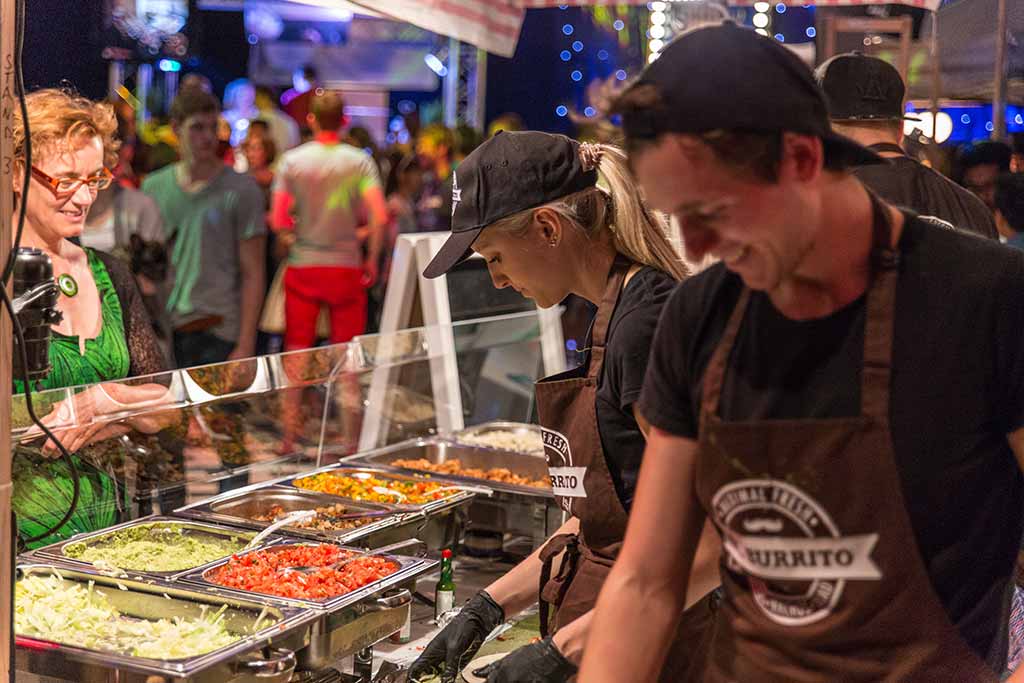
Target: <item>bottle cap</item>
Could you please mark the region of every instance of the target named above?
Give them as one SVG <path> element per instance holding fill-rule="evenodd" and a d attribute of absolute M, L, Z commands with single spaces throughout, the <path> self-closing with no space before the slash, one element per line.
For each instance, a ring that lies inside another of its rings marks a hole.
<path fill-rule="evenodd" d="M 445 559 L 450 559 L 452 556 L 452 551 L 449 549 L 444 549 L 442 552 L 442 558 Z"/>

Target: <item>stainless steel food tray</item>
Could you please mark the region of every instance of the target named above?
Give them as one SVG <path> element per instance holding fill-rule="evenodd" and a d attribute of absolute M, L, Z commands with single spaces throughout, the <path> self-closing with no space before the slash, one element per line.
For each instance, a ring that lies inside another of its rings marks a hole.
<path fill-rule="evenodd" d="M 105 538 L 118 531 L 139 526 L 156 525 L 181 528 L 183 532 L 222 537 L 237 537 L 245 544 L 256 535 L 253 531 L 231 528 L 168 516 L 155 515 L 127 522 L 101 530 L 77 535 L 69 539 L 36 549 L 32 553 L 32 557 L 45 561 L 52 560 L 72 566 L 94 567 L 93 563 L 67 556 L 64 551 L 68 546 L 77 544 L 96 545 L 102 544 Z M 212 565 L 217 560 L 196 567 L 173 571 L 157 571 L 122 568 L 125 573 L 150 576 L 173 580 L 198 569 Z M 284 536 L 273 534 L 261 542 L 258 547 L 263 548 L 283 540 Z"/>
<path fill-rule="evenodd" d="M 405 459 L 425 459 L 434 464 L 440 464 L 457 458 L 463 467 L 485 469 L 504 468 L 515 474 L 536 480 L 544 480 L 548 475 L 548 466 L 545 457 L 519 452 L 512 452 L 482 447 L 465 445 L 438 438 L 408 441 L 366 453 L 356 455 L 343 461 L 347 466 L 358 462 L 377 467 L 389 467 L 401 472 L 420 473 L 425 471 L 393 465 L 395 461 Z M 450 474 L 437 474 L 426 472 L 433 476 L 474 485 L 484 485 L 497 491 L 519 496 L 553 498 L 552 489 L 499 482 L 489 479 Z"/>
<path fill-rule="evenodd" d="M 58 574 L 65 581 L 81 583 L 94 582 L 94 590 L 103 593 L 113 607 L 127 616 L 148 620 L 178 616 L 200 616 L 203 606 L 215 610 L 227 605 L 227 629 L 243 636 L 236 642 L 212 652 L 184 659 L 160 660 L 48 641 L 29 636 L 18 636 L 15 657 L 17 670 L 74 681 L 114 680 L 119 681 L 149 681 L 151 676 L 178 683 L 224 683 L 237 680 L 252 680 L 257 671 L 267 671 L 266 662 L 252 661 L 252 654 L 266 647 L 290 654 L 307 647 L 314 623 L 322 616 L 317 611 L 284 602 L 227 593 L 204 591 L 193 586 L 156 579 L 113 578 L 88 570 L 48 564 L 18 564 L 19 576 Z M 260 614 L 270 621 L 256 630 Z M 288 677 L 276 678 L 268 676 L 258 680 L 287 681 Z"/>
<path fill-rule="evenodd" d="M 295 482 L 304 478 L 327 472 L 344 476 L 358 476 L 362 474 L 379 478 L 401 481 L 421 481 L 426 479 L 437 483 L 458 485 L 462 483 L 443 476 L 426 476 L 421 473 L 411 473 L 389 468 L 353 465 L 346 463 L 337 463 L 299 475 L 292 475 L 266 483 L 287 486 L 300 490 L 311 491 L 302 487 L 297 486 Z M 441 510 L 458 506 L 470 501 L 475 494 L 471 492 L 456 491 L 444 498 L 424 504 L 394 503 L 388 505 L 396 510 L 407 512 L 417 512 L 432 514 Z M 353 500 L 342 496 L 336 496 L 342 500 Z"/>
<path fill-rule="evenodd" d="M 227 563 L 230 558 L 220 561 L 201 570 L 193 571 L 181 578 L 182 582 L 192 584 L 215 591 L 224 592 L 246 596 L 252 599 L 268 599 L 286 602 L 306 607 L 333 612 L 341 610 L 377 593 L 409 581 L 425 573 L 438 564 L 436 560 L 388 554 L 380 555 L 398 564 L 398 569 L 395 573 L 361 588 L 339 596 L 323 600 L 291 598 L 221 586 L 207 578 L 208 574 Z M 284 542 L 262 550 L 273 552 L 291 547 L 319 545 L 311 542 Z M 257 550 L 237 554 L 241 557 Z M 343 548 L 347 550 L 357 550 L 352 548 Z"/>
<path fill-rule="evenodd" d="M 510 432 L 517 435 L 528 436 L 534 435 L 539 439 L 541 434 L 541 426 L 534 424 L 505 421 L 492 421 L 453 432 L 448 438 L 458 443 L 483 448 L 498 448 L 468 441 L 464 441 L 466 437 L 476 437 L 485 436 L 497 432 Z M 543 452 L 514 450 L 511 452 L 531 454 L 543 458 Z M 497 450 L 509 450 L 500 448 Z"/>
<path fill-rule="evenodd" d="M 250 529 L 265 529 L 270 523 L 253 519 L 253 515 L 266 515 L 274 505 L 280 506 L 286 513 L 338 504 L 344 505 L 351 512 L 341 518 L 369 517 L 372 521 L 352 529 L 336 530 L 321 530 L 287 526 L 281 529 L 290 535 L 327 541 L 342 544 L 371 535 L 398 522 L 400 517 L 408 513 L 389 506 L 341 498 L 309 490 L 283 486 L 250 486 L 175 510 L 175 515 L 210 522 L 220 523 Z"/>

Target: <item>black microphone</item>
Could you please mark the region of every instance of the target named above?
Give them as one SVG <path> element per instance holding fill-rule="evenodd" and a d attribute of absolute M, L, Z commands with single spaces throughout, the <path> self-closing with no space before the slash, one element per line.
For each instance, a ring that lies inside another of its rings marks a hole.
<path fill-rule="evenodd" d="M 17 252 L 13 272 L 13 295 L 12 306 L 22 329 L 25 346 L 24 351 L 28 366 L 28 382 L 34 382 L 45 378 L 51 370 L 48 353 L 51 335 L 51 325 L 59 323 L 63 315 L 56 309 L 59 293 L 59 289 L 53 277 L 53 268 L 51 258 L 38 248 L 20 247 Z M 13 362 L 14 377 L 25 381 L 21 362 Z M 19 342 L 16 334 L 14 340 L 15 359 L 19 358 Z"/>

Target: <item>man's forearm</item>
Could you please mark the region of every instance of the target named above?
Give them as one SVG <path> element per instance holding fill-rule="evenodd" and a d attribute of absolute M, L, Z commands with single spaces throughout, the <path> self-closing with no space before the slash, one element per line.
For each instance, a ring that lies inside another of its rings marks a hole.
<path fill-rule="evenodd" d="M 516 614 L 536 603 L 538 596 L 539 582 L 542 566 L 539 555 L 543 545 L 514 567 L 514 568 L 488 586 L 485 591 L 504 609 L 507 617 Z M 578 518 L 572 517 L 554 534 L 577 533 L 579 529 Z M 560 557 L 556 557 L 554 561 L 556 567 Z"/>
<path fill-rule="evenodd" d="M 254 355 L 255 349 L 258 323 L 262 307 L 265 289 L 264 274 L 260 269 L 254 271 L 243 271 L 241 283 L 240 302 L 241 308 L 240 329 L 237 347 L 240 351 L 244 351 L 246 355 Z"/>
<path fill-rule="evenodd" d="M 368 227 L 367 254 L 367 258 L 370 263 L 378 263 L 380 256 L 385 228 L 385 224 L 377 223 L 371 223 Z"/>
<path fill-rule="evenodd" d="M 601 653 L 600 657 L 592 658 L 588 655 L 578 679 L 579 683 L 620 683 L 627 680 L 652 681 L 657 679 L 683 607 L 680 592 L 668 586 L 656 591 L 641 575 L 617 564 L 612 570 L 602 589 L 599 601 L 595 609 L 588 615 L 592 620 L 587 630 L 586 653 Z M 622 624 L 628 624 L 631 630 L 629 638 L 622 638 Z"/>

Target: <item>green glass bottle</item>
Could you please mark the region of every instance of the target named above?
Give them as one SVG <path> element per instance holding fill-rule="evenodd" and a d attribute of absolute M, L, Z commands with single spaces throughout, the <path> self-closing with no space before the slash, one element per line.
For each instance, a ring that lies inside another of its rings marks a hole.
<path fill-rule="evenodd" d="M 435 623 L 445 613 L 453 609 L 455 604 L 455 583 L 453 577 L 452 552 L 450 549 L 444 549 L 442 553 L 440 578 L 436 585 L 435 592 Z"/>

